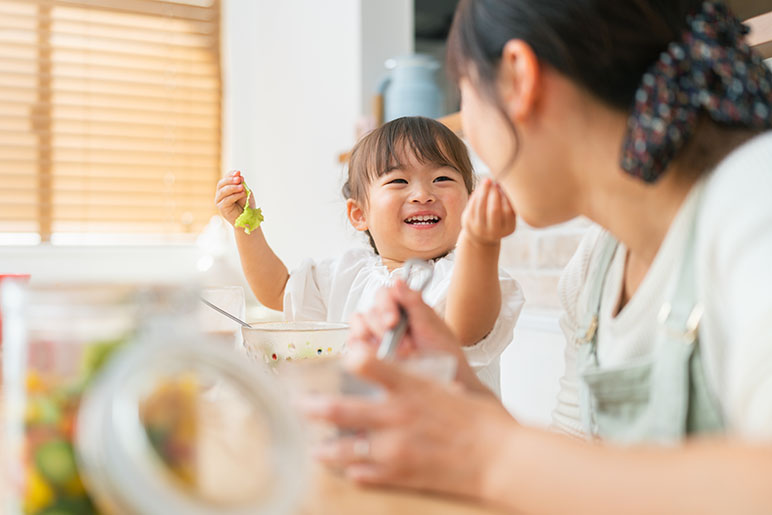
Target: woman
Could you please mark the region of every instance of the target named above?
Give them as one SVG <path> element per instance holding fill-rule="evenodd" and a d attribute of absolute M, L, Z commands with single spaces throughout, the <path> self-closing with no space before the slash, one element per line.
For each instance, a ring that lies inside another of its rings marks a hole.
<path fill-rule="evenodd" d="M 315 452 L 321 460 L 340 467 L 354 480 L 465 495 L 524 512 L 570 513 L 735 513 L 772 512 L 772 270 L 772 201 L 772 75 L 743 41 L 744 29 L 720 2 L 685 0 L 462 0 L 449 38 L 449 62 L 460 81 L 464 130 L 472 146 L 492 170 L 526 223 L 546 227 L 583 214 L 603 229 L 590 231 L 566 270 L 560 288 L 565 312 L 561 320 L 567 339 L 566 366 L 552 432 L 520 427 L 480 385 L 461 359 L 456 386 L 449 388 L 410 376 L 363 350 L 352 355 L 351 367 L 365 377 L 383 384 L 389 394 L 378 404 L 356 399 L 312 399 L 304 406 L 309 416 L 328 420 L 363 435 L 330 442 Z M 417 294 L 398 284 L 382 293 L 375 310 L 353 321 L 352 343 L 375 344 L 396 321 L 400 305 L 408 314 L 410 323 L 403 347 L 453 349 L 453 337 Z"/>

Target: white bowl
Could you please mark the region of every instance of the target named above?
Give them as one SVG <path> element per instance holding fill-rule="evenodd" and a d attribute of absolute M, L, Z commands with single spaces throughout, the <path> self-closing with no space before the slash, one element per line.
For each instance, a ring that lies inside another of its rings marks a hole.
<path fill-rule="evenodd" d="M 282 361 L 297 360 L 338 355 L 344 350 L 349 325 L 341 323 L 306 321 L 296 322 L 275 322 L 253 323 L 251 328 L 242 327 L 242 332 L 245 350 L 250 357 L 258 362 L 272 364 Z"/>

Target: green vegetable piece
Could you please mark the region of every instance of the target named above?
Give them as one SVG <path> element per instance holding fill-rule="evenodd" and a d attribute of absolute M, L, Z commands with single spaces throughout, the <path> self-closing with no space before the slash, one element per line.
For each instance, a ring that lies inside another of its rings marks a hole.
<path fill-rule="evenodd" d="M 52 504 L 37 512 L 36 515 L 96 515 L 97 512 L 93 504 L 87 496 L 75 498 L 61 498 Z"/>
<path fill-rule="evenodd" d="M 40 445 L 35 452 L 35 463 L 42 476 L 50 482 L 55 487 L 61 487 L 77 476 L 77 468 L 72 447 L 69 443 L 63 440 L 53 440 Z"/>
<path fill-rule="evenodd" d="M 249 205 L 249 200 L 251 196 L 251 190 L 244 184 L 245 189 L 247 192 L 247 197 L 243 211 L 236 219 L 234 225 L 236 227 L 243 227 L 246 234 L 250 234 L 254 230 L 258 228 L 264 219 L 262 212 L 260 208 L 251 208 Z"/>
<path fill-rule="evenodd" d="M 36 415 L 29 423 L 37 423 L 47 425 L 57 424 L 60 420 L 62 416 L 60 407 L 54 399 L 41 396 L 36 396 L 31 398 L 30 399 L 30 411 Z"/>
<path fill-rule="evenodd" d="M 126 339 L 118 339 L 92 343 L 84 349 L 82 361 L 82 369 L 85 377 L 88 379 L 92 378 L 103 366 L 114 352 L 125 343 Z"/>

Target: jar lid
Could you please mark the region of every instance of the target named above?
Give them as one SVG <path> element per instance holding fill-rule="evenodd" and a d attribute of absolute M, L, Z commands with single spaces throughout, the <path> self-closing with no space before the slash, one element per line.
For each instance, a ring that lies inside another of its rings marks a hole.
<path fill-rule="evenodd" d="M 141 342 L 128 346 L 112 359 L 84 398 L 79 415 L 76 448 L 84 479 L 97 504 L 107 512 L 213 514 L 235 515 L 289 513 L 297 506 L 299 485 L 305 485 L 307 466 L 299 423 L 269 376 L 251 367 L 237 354 L 206 342 L 173 339 L 161 345 Z"/>
<path fill-rule="evenodd" d="M 427 54 L 414 53 L 390 58 L 385 61 L 385 67 L 390 70 L 403 67 L 415 67 L 424 68 L 432 70 L 436 70 L 440 68 L 440 62 L 432 56 Z"/>

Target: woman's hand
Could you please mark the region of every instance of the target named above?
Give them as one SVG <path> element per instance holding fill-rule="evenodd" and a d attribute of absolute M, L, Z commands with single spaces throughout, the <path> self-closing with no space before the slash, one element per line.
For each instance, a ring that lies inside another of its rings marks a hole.
<path fill-rule="evenodd" d="M 477 190 L 472 193 L 462 216 L 463 237 L 480 245 L 491 245 L 498 244 L 501 239 L 514 232 L 516 225 L 516 215 L 513 208 L 506 195 L 498 184 L 494 184 L 491 179 L 486 178 Z"/>
<path fill-rule="evenodd" d="M 401 280 L 397 280 L 393 285 L 378 292 L 374 306 L 370 311 L 354 315 L 350 321 L 349 344 L 354 345 L 362 343 L 375 347 L 379 345 L 385 333 L 396 325 L 399 319 L 400 305 L 408 314 L 408 327 L 398 349 L 398 355 L 403 356 L 419 350 L 438 350 L 450 353 L 463 360 L 461 345 L 450 329 L 431 307 L 424 303 L 420 292 L 411 289 Z"/>
<path fill-rule="evenodd" d="M 309 398 L 301 406 L 307 417 L 324 420 L 351 431 L 353 435 L 322 443 L 314 449 L 314 456 L 324 463 L 343 470 L 346 476 L 360 483 L 388 485 L 434 491 L 479 498 L 483 497 L 499 469 L 498 453 L 517 424 L 495 397 L 471 393 L 458 384 L 444 385 L 407 373 L 400 368 L 398 362 L 378 360 L 370 348 L 361 345 L 351 350 L 345 362 L 350 370 L 368 380 L 383 385 L 385 398 L 375 401 L 355 397 Z"/>
<path fill-rule="evenodd" d="M 236 218 L 242 213 L 247 195 L 243 178 L 240 171 L 234 171 L 223 178 L 218 182 L 215 197 L 215 203 L 222 217 L 232 225 L 235 223 Z M 249 202 L 251 207 L 255 207 L 254 195 L 251 195 Z"/>
<path fill-rule="evenodd" d="M 399 319 L 400 306 L 406 313 L 408 320 L 407 329 L 397 349 L 397 357 L 404 357 L 416 352 L 427 351 L 439 351 L 455 356 L 457 364 L 455 379 L 468 389 L 477 392 L 492 395 L 489 389 L 481 383 L 467 361 L 460 343 L 451 330 L 433 309 L 423 302 L 420 292 L 410 289 L 404 281 L 398 280 L 391 287 L 382 289 L 378 294 L 375 305 L 369 312 L 354 315 L 350 322 L 351 327 L 349 332 L 348 343 L 349 347 L 365 346 L 373 350 L 378 347 L 385 333 L 396 325 Z"/>

